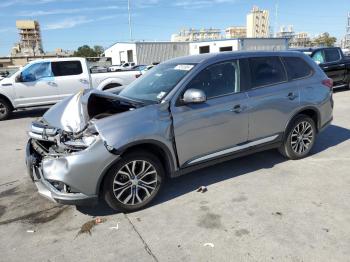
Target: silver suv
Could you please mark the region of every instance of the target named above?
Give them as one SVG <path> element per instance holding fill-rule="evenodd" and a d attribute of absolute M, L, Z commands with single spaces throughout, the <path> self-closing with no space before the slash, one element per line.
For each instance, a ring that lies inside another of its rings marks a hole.
<path fill-rule="evenodd" d="M 79 205 L 94 202 L 101 196 L 112 208 L 126 211 L 133 211 L 144 207 L 154 199 L 163 185 L 165 177 L 174 177 L 220 162 L 257 151 L 276 148 L 288 159 L 299 159 L 308 155 L 314 144 L 317 133 L 331 123 L 333 107 L 332 82 L 310 58 L 298 52 L 225 52 L 225 53 L 191 56 L 174 59 L 159 65 L 121 91 L 118 95 L 100 91 L 85 91 L 65 100 L 51 108 L 40 120 L 32 123 L 29 133 L 30 137 L 27 148 L 27 165 L 29 173 L 41 194 L 56 202 Z"/>

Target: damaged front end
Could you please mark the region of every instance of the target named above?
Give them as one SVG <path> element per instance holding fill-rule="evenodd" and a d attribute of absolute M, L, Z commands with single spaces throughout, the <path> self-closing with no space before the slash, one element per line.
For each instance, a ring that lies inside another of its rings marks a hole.
<path fill-rule="evenodd" d="M 80 93 L 55 105 L 39 120 L 32 123 L 28 132 L 30 138 L 28 142 L 26 162 L 30 176 L 38 188 L 40 194 L 56 202 L 67 204 L 82 204 L 96 202 L 98 194 L 100 181 L 103 173 L 118 157 L 107 150 L 104 142 L 95 127 L 95 121 L 119 113 L 135 109 L 138 105 L 132 102 L 124 100 L 112 94 L 96 91 L 88 91 L 90 92 Z"/>

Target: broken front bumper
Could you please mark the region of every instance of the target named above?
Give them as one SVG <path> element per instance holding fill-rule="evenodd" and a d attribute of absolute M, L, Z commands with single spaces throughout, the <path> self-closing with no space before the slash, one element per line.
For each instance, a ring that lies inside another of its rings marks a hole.
<path fill-rule="evenodd" d="M 55 202 L 65 204 L 78 205 L 95 204 L 98 200 L 99 186 L 101 182 L 103 175 L 117 157 L 106 150 L 101 140 L 86 150 L 69 155 L 53 157 L 42 157 L 33 147 L 29 139 L 26 150 L 26 160 L 27 170 L 32 180 L 38 188 L 39 194 Z"/>

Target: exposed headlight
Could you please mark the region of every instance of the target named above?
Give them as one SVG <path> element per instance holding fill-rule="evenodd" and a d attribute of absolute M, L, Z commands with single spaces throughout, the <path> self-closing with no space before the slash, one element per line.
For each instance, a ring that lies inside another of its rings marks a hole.
<path fill-rule="evenodd" d="M 83 136 L 82 139 L 83 143 L 88 146 L 92 145 L 95 141 L 96 141 L 97 137 L 96 135 L 91 135 L 93 136 Z"/>
<path fill-rule="evenodd" d="M 88 148 L 90 146 L 97 140 L 98 136 L 96 135 L 85 135 L 81 137 L 82 138 L 72 140 L 68 140 L 62 143 L 66 146 L 71 148 L 72 149 L 80 150 Z"/>

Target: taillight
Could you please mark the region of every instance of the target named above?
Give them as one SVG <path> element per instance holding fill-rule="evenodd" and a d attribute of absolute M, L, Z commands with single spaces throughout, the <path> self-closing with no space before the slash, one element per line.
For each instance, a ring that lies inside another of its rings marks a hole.
<path fill-rule="evenodd" d="M 326 86 L 331 89 L 333 88 L 333 80 L 329 78 L 325 79 L 322 81 L 322 83 L 325 87 Z"/>
<path fill-rule="evenodd" d="M 141 72 L 140 74 L 136 74 L 135 77 L 138 78 L 143 75 L 141 74 Z"/>

